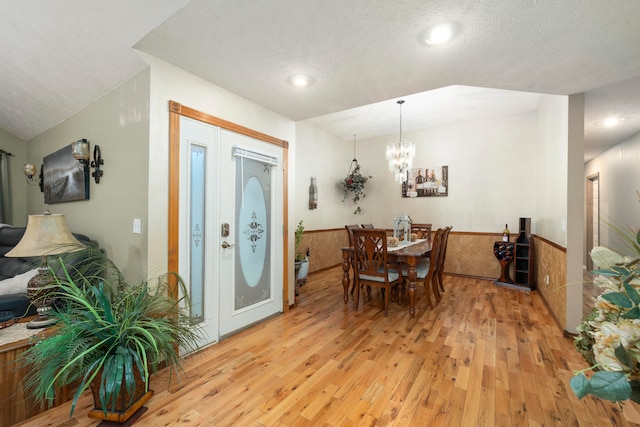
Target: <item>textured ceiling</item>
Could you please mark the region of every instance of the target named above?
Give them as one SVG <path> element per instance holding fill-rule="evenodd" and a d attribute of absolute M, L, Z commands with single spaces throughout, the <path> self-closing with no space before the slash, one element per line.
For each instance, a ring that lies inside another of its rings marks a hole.
<path fill-rule="evenodd" d="M 147 64 L 130 48 L 141 38 L 186 4 L 189 0 L 40 0 L 4 1 L 0 2 L 0 92 L 0 127 L 25 141 L 63 121 L 119 85 L 144 68 Z"/>
<path fill-rule="evenodd" d="M 405 98 L 403 125 L 407 131 L 416 127 L 463 120 L 478 114 L 501 114 L 534 108 L 540 97 L 513 91 L 566 95 L 585 91 L 585 160 L 640 129 L 640 32 L 634 18 L 640 15 L 640 1 L 558 0 L 430 0 L 349 0 L 256 0 L 127 1 L 27 0 L 20 2 L 3 2 L 0 8 L 0 52 L 3 58 L 0 69 L 0 127 L 26 140 L 63 120 L 122 82 L 144 66 L 131 47 L 160 58 L 296 121 L 306 119 L 344 139 L 394 133 L 398 124 L 396 99 Z M 446 46 L 428 46 L 420 38 L 427 27 L 443 20 L 454 20 L 461 32 Z M 614 131 L 602 129 L 600 113 L 617 112 L 626 118 Z M 314 84 L 304 90 L 290 86 L 286 79 L 297 72 L 313 76 Z M 477 88 L 502 89 L 496 92 Z"/>

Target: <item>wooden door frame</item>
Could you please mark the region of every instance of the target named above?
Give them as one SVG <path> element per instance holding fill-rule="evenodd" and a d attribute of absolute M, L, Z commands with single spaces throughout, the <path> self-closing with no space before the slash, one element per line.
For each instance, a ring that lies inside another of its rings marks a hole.
<path fill-rule="evenodd" d="M 599 172 L 586 177 L 586 235 L 587 267 L 587 271 L 591 271 L 594 269 L 593 262 L 590 256 L 590 253 L 593 248 L 593 237 L 594 233 L 593 222 L 593 214 L 594 210 L 593 201 L 593 192 L 594 180 L 598 188 L 598 194 L 599 196 Z M 600 236 L 600 222 L 598 219 L 598 236 Z M 596 208 L 599 213 L 599 205 Z M 598 204 L 600 197 L 598 197 Z"/>
<path fill-rule="evenodd" d="M 168 228 L 168 271 L 179 271 L 179 195 L 180 181 L 179 177 L 180 171 L 180 117 L 186 117 L 250 137 L 261 141 L 276 145 L 283 148 L 283 296 L 283 312 L 289 309 L 288 291 L 289 287 L 288 278 L 289 257 L 288 250 L 288 141 L 282 140 L 185 106 L 177 102 L 169 100 L 169 173 Z M 173 280 L 169 285 L 172 296 L 177 298 L 178 294 L 177 280 Z"/>

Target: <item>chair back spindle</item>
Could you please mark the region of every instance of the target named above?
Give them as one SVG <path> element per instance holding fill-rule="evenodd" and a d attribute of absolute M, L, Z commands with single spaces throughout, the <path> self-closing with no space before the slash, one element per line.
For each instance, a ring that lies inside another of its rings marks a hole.
<path fill-rule="evenodd" d="M 431 240 L 432 224 L 420 223 L 413 223 L 411 226 L 411 232 L 416 234 L 418 239 L 424 239 Z"/>

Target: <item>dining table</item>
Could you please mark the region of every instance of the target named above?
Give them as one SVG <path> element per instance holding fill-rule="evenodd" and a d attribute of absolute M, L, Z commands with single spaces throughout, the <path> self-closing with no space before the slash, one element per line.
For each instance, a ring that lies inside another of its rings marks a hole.
<path fill-rule="evenodd" d="M 415 317 L 416 281 L 417 277 L 416 266 L 419 258 L 429 257 L 432 249 L 432 239 L 426 239 L 413 242 L 402 242 L 396 247 L 387 247 L 387 257 L 389 263 L 406 264 L 408 268 L 407 276 L 408 282 L 409 312 L 411 317 Z M 354 248 L 350 246 L 346 246 L 341 248 L 343 259 L 342 265 L 343 273 L 342 283 L 344 294 L 343 298 L 346 305 L 348 303 L 350 279 L 349 272 L 352 267 L 354 255 Z M 428 306 L 432 307 L 430 293 L 426 292 Z"/>

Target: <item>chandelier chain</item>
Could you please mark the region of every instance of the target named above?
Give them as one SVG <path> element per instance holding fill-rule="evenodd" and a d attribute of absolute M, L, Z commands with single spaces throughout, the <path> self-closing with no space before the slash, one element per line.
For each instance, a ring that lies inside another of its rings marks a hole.
<path fill-rule="evenodd" d="M 402 141 L 402 104 L 406 101 L 402 100 L 398 100 L 397 103 L 400 107 L 399 136 L 398 142 L 387 144 L 386 157 L 389 162 L 389 169 L 394 175 L 397 182 L 400 183 L 405 182 L 408 178 L 408 173 L 412 166 L 412 162 L 415 155 L 415 144 Z"/>
<path fill-rule="evenodd" d="M 353 145 L 354 157 L 354 161 L 356 158 L 356 134 L 354 134 Z"/>
<path fill-rule="evenodd" d="M 397 103 L 399 104 L 400 108 L 400 114 L 399 133 L 399 139 L 400 145 L 402 142 L 402 105 L 404 102 L 404 100 L 398 100 Z"/>

